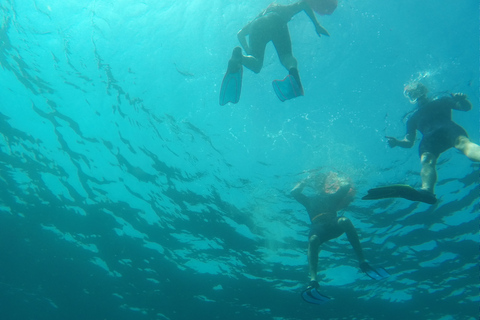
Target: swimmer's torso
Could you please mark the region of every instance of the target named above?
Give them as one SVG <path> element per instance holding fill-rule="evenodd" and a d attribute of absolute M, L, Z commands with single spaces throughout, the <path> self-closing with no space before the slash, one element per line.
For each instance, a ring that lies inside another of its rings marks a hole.
<path fill-rule="evenodd" d="M 409 121 L 416 125 L 416 129 L 424 135 L 432 132 L 444 126 L 449 125 L 453 123 L 452 118 L 452 113 L 451 111 L 454 105 L 453 99 L 445 97 L 427 103 L 419 108 L 412 117 Z"/>

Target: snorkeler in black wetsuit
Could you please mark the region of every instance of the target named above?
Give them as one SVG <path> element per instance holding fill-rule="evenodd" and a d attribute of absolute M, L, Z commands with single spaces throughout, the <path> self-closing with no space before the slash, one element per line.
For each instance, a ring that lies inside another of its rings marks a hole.
<path fill-rule="evenodd" d="M 354 226 L 347 217 L 337 217 L 337 211 L 347 206 L 352 200 L 355 192 L 350 182 L 345 178 L 340 176 L 335 172 L 330 172 L 327 174 L 321 174 L 314 180 L 315 185 L 310 187 L 314 189 L 316 194 L 313 196 L 307 196 L 302 193 L 304 189 L 310 181 L 308 178 L 298 183 L 291 191 L 291 195 L 301 204 L 306 208 L 312 223 L 310 229 L 308 247 L 308 257 L 310 278 L 310 282 L 307 288 L 302 294 L 305 301 L 312 303 L 320 304 L 329 299 L 315 291 L 311 294 L 312 290 L 316 290 L 319 286 L 317 279 L 318 256 L 320 251 L 321 244 L 338 237 L 345 233 L 358 258 L 359 265 L 362 271 L 372 278 L 377 280 L 390 276 L 383 268 L 372 268 L 365 260 L 359 238 Z M 315 297 L 321 297 L 316 300 Z"/>
<path fill-rule="evenodd" d="M 422 187 L 420 191 L 427 194 L 435 200 L 434 189 L 437 180 L 436 165 L 437 160 L 440 154 L 453 147 L 459 150 L 471 160 L 476 162 L 480 161 L 480 146 L 470 141 L 467 132 L 460 126 L 452 121 L 452 117 L 451 113 L 452 109 L 463 111 L 471 111 L 472 105 L 465 94 L 457 93 L 453 94 L 449 97 L 445 97 L 434 100 L 427 98 L 428 89 L 422 83 L 416 83 L 405 87 L 405 94 L 413 102 L 417 102 L 418 108 L 407 122 L 407 133 L 403 140 L 399 140 L 393 137 L 387 137 L 389 146 L 393 148 L 397 146 L 404 148 L 410 148 L 414 145 L 417 130 L 421 132 L 423 137 L 419 147 L 419 154 L 421 158 L 422 167 L 421 171 Z"/>

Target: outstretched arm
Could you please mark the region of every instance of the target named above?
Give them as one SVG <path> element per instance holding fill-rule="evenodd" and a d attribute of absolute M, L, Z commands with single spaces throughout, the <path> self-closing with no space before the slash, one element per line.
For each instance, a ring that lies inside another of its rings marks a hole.
<path fill-rule="evenodd" d="M 416 136 L 416 125 L 412 119 L 411 117 L 407 123 L 407 132 L 404 138 L 405 139 L 399 140 L 393 137 L 387 136 L 386 135 L 388 145 L 392 148 L 396 147 L 396 146 L 404 148 L 410 148 L 414 145 Z"/>
<path fill-rule="evenodd" d="M 290 191 L 291 195 L 301 204 L 305 206 L 307 208 L 309 202 L 308 197 L 303 194 L 302 192 L 306 184 L 308 178 L 306 179 L 305 179 L 296 184 L 294 188 Z"/>
<path fill-rule="evenodd" d="M 303 9 L 314 25 L 315 27 L 315 29 L 319 37 L 320 36 L 323 34 L 323 35 L 330 36 L 330 35 L 327 30 L 323 27 L 321 26 L 316 17 L 315 14 L 311 8 L 306 2 L 307 1 L 302 1 L 301 3 L 303 7 Z"/>
<path fill-rule="evenodd" d="M 467 111 L 471 110 L 472 106 L 471 102 L 468 99 L 467 95 L 462 93 L 454 93 L 456 94 L 451 94 L 451 96 L 454 102 L 454 107 L 452 108 L 458 110 L 463 111 Z"/>

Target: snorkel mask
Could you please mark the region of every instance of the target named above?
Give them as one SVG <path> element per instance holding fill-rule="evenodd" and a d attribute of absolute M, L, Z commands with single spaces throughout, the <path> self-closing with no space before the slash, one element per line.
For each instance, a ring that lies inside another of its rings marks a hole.
<path fill-rule="evenodd" d="M 425 86 L 421 83 L 411 83 L 413 84 L 406 85 L 404 88 L 404 96 L 409 99 L 410 103 L 413 104 L 417 103 L 418 99 L 427 95 L 428 94 L 428 90 L 426 86 Z"/>

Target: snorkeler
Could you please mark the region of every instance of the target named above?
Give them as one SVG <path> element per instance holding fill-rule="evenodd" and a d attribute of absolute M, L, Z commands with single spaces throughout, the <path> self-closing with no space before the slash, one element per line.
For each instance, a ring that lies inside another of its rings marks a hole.
<path fill-rule="evenodd" d="M 360 269 L 373 279 L 378 280 L 388 277 L 390 275 L 382 268 L 372 268 L 365 260 L 357 232 L 351 221 L 345 217 L 338 217 L 337 212 L 348 205 L 353 199 L 355 192 L 353 187 L 347 178 L 340 176 L 337 172 L 321 173 L 313 180 L 308 178 L 298 183 L 291 191 L 291 195 L 301 204 L 305 207 L 312 223 L 310 229 L 308 247 L 308 260 L 309 266 L 310 282 L 306 289 L 302 292 L 302 296 L 305 301 L 316 304 L 322 304 L 330 299 L 323 295 L 318 291 L 319 285 L 317 281 L 317 275 L 318 257 L 321 245 L 346 233 L 347 238 L 354 250 L 358 259 Z M 316 193 L 311 196 L 307 196 L 302 193 L 306 186 L 310 187 Z"/>
<path fill-rule="evenodd" d="M 421 82 L 405 86 L 405 96 L 409 98 L 412 103 L 417 103 L 417 108 L 406 124 L 406 136 L 401 140 L 387 136 L 388 144 L 391 148 L 397 147 L 410 148 L 414 145 L 417 129 L 423 136 L 419 146 L 419 154 L 422 167 L 420 174 L 422 182 L 422 188 L 417 190 L 407 185 L 396 185 L 370 189 L 367 195 L 361 199 L 369 200 L 400 197 L 413 201 L 419 201 L 434 205 L 437 200 L 433 190 L 437 180 L 436 163 L 440 154 L 453 147 L 459 150 L 471 160 L 476 162 L 480 162 L 480 146 L 470 141 L 467 132 L 459 125 L 452 121 L 452 109 L 463 111 L 471 111 L 472 105 L 465 94 L 457 93 L 437 99 L 431 99 L 427 98 L 428 90 Z"/>
<path fill-rule="evenodd" d="M 331 15 L 337 7 L 337 0 L 302 0 L 289 5 L 271 4 L 253 20 L 240 30 L 237 35 L 240 43 L 247 55 L 243 55 L 241 47 L 235 47 L 222 83 L 219 104 L 224 105 L 229 102 L 237 103 L 240 98 L 243 70 L 242 65 L 256 73 L 260 72 L 263 65 L 266 44 L 272 40 L 282 65 L 289 71 L 289 75 L 283 80 L 273 80 L 273 87 L 279 99 L 283 101 L 305 95 L 297 67 L 297 61 L 292 52 L 292 44 L 287 24 L 293 16 L 302 11 L 306 13 L 314 25 L 318 36 L 324 35 L 329 36 L 328 31 L 320 25 L 315 16 L 314 11 L 321 15 Z M 249 38 L 247 43 L 247 35 Z"/>

